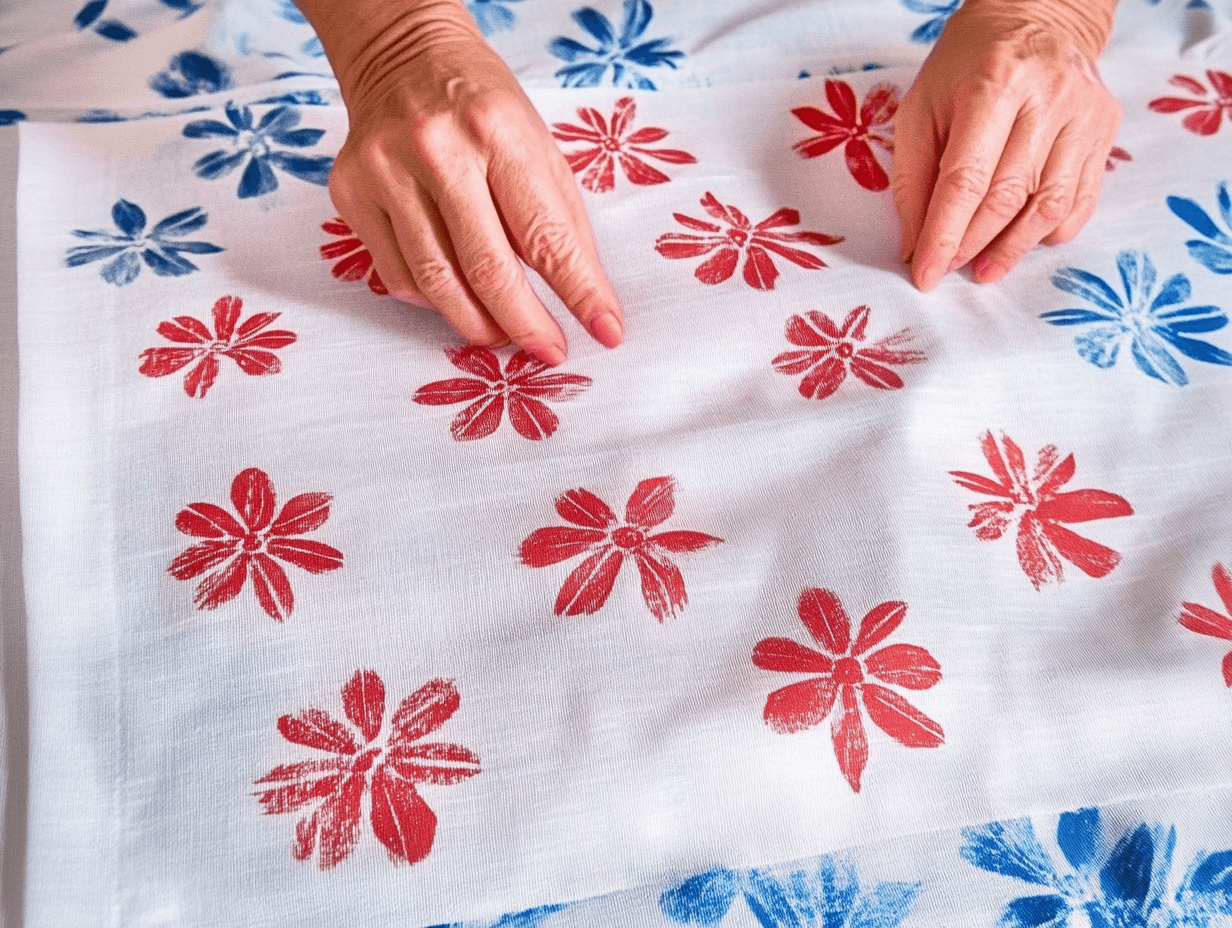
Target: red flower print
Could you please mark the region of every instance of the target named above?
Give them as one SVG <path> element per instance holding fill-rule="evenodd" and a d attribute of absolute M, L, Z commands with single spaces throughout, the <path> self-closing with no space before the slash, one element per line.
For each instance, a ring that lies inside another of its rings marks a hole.
<path fill-rule="evenodd" d="M 981 436 L 981 448 L 997 479 L 962 471 L 949 472 L 961 487 L 997 498 L 993 501 L 968 505 L 974 516 L 968 524 L 982 541 L 999 540 L 1010 526 L 1017 521 L 1017 551 L 1021 567 L 1037 590 L 1045 583 L 1063 581 L 1062 557 L 1091 577 L 1100 578 L 1109 574 L 1121 560 L 1118 552 L 1075 533 L 1061 523 L 1077 523 L 1133 515 L 1129 502 L 1115 494 L 1093 488 L 1059 492 L 1074 476 L 1076 465 L 1072 454 L 1060 459 L 1056 445 L 1047 445 L 1039 452 L 1033 476 L 1028 476 L 1023 451 L 1013 440 L 1003 435 L 1000 447 L 990 431 Z"/>
<path fill-rule="evenodd" d="M 285 330 L 266 330 L 281 313 L 256 313 L 239 325 L 242 305 L 241 297 L 225 296 L 218 299 L 213 306 L 214 331 L 196 317 L 178 316 L 158 324 L 156 331 L 166 339 L 188 347 L 163 347 L 146 349 L 141 355 L 140 373 L 151 378 L 167 376 L 193 364 L 184 380 L 184 390 L 192 398 L 203 398 L 214 383 L 220 370 L 220 356 L 233 360 L 244 373 L 255 376 L 271 375 L 280 372 L 280 360 L 273 352 L 297 341 L 295 333 Z"/>
<path fill-rule="evenodd" d="M 580 182 L 583 187 L 597 193 L 611 191 L 615 185 L 614 163 L 617 159 L 628 181 L 640 185 L 654 185 L 669 182 L 670 177 L 636 156 L 646 156 L 671 164 L 696 164 L 696 158 L 687 152 L 675 149 L 644 147 L 666 138 L 669 133 L 662 128 L 645 127 L 626 135 L 634 120 L 637 107 L 632 97 L 623 97 L 617 101 L 610 123 L 594 108 L 578 108 L 578 116 L 589 128 L 568 123 L 553 123 L 552 134 L 558 141 L 586 143 L 588 147 L 566 154 L 566 158 L 576 175 L 583 172 Z"/>
<path fill-rule="evenodd" d="M 301 862 L 315 855 L 322 871 L 338 865 L 351 853 L 360 836 L 364 796 L 368 796 L 372 829 L 394 863 L 415 864 L 431 852 L 438 819 L 419 794 L 417 785 L 451 785 L 480 773 L 480 759 L 467 748 L 452 743 L 418 743 L 454 715 L 461 698 L 453 681 L 433 679 L 401 702 L 391 718 L 384 739 L 385 686 L 374 670 L 357 671 L 342 689 L 343 711 L 351 726 L 338 721 L 321 709 L 311 708 L 278 718 L 277 728 L 289 743 L 324 752 L 327 756 L 278 766 L 254 783 L 263 788 L 256 794 L 267 815 L 295 813 L 316 802 L 315 810 L 296 824 L 292 853 Z"/>
<path fill-rule="evenodd" d="M 889 178 L 873 151 L 870 142 L 889 152 L 893 150 L 892 140 L 888 136 L 898 104 L 897 89 L 893 85 L 879 84 L 870 89 L 858 111 L 856 96 L 849 84 L 843 81 L 826 80 L 825 93 L 833 115 L 810 106 L 793 109 L 792 113 L 809 128 L 819 133 L 796 143 L 792 148 L 806 158 L 813 158 L 828 153 L 844 142 L 847 166 L 854 179 L 863 187 L 871 191 L 883 191 L 889 187 Z"/>
<path fill-rule="evenodd" d="M 1118 146 L 1113 146 L 1110 151 L 1105 166 L 1106 171 L 1110 171 L 1115 170 L 1117 161 L 1129 162 L 1133 160 L 1132 155 L 1124 149 Z"/>
<path fill-rule="evenodd" d="M 904 386 L 901 376 L 885 365 L 915 363 L 927 360 L 923 352 L 904 348 L 913 338 L 908 328 L 859 349 L 855 344 L 864 341 L 870 310 L 867 306 L 860 306 L 850 312 L 840 327 L 824 313 L 816 311 L 790 317 L 786 326 L 786 339 L 805 350 L 783 352 L 773 359 L 773 367 L 781 373 L 791 375 L 806 374 L 799 386 L 799 392 L 806 398 L 823 399 L 836 392 L 849 372 L 870 386 L 882 389 L 898 389 Z"/>
<path fill-rule="evenodd" d="M 345 221 L 339 217 L 322 224 L 321 228 L 331 235 L 344 237 L 340 240 L 320 246 L 320 252 L 323 259 L 330 261 L 338 259 L 331 269 L 332 275 L 341 280 L 356 281 L 367 277 L 368 285 L 371 291 L 379 295 L 388 295 L 388 290 L 373 267 L 371 254 Z"/>
<path fill-rule="evenodd" d="M 492 434 L 499 427 L 506 404 L 513 428 L 526 439 L 540 440 L 553 434 L 560 423 L 556 415 L 543 400 L 558 402 L 573 399 L 591 385 L 591 379 L 581 375 L 557 372 L 547 373 L 549 366 L 523 351 L 518 351 L 507 361 L 503 375 L 499 361 L 492 351 L 481 347 L 470 346 L 445 350 L 453 366 L 476 377 L 454 378 L 432 382 L 418 389 L 412 398 L 414 402 L 424 405 L 449 405 L 465 402 L 471 403 L 455 417 L 451 425 L 452 438 L 459 441 L 479 439 Z"/>
<path fill-rule="evenodd" d="M 705 284 L 718 284 L 730 278 L 734 273 L 743 252 L 746 256 L 743 272 L 744 280 L 755 289 L 772 290 L 779 273 L 768 252 L 773 252 L 806 269 L 815 270 L 828 265 L 811 253 L 792 247 L 788 243 L 807 243 L 815 245 L 832 245 L 844 241 L 843 237 L 808 231 L 789 233 L 771 231 L 777 228 L 799 224 L 801 215 L 794 209 L 780 209 L 754 227 L 740 209 L 722 204 L 708 191 L 700 202 L 706 212 L 728 228 L 679 213 L 672 214 L 678 223 L 704 234 L 664 233 L 656 242 L 656 251 L 665 257 L 675 259 L 693 258 L 716 252 L 694 270 L 695 276 Z"/>
<path fill-rule="evenodd" d="M 555 602 L 555 614 L 571 616 L 596 613 L 605 603 L 626 558 L 635 561 L 640 575 L 643 601 L 661 623 L 687 604 L 684 576 L 667 555 L 693 552 L 723 542 L 721 538 L 696 532 L 676 530 L 647 534 L 673 515 L 675 484 L 671 476 L 641 480 L 627 502 L 623 523 L 606 504 L 590 491 L 580 488 L 567 491 L 554 502 L 557 513 L 571 525 L 537 529 L 521 543 L 520 551 L 522 562 L 531 567 L 545 567 L 586 554 L 585 559 L 568 576 Z"/>
<path fill-rule="evenodd" d="M 1232 115 L 1232 75 L 1217 70 L 1207 70 L 1206 75 L 1214 91 L 1213 99 L 1209 89 L 1197 79 L 1177 74 L 1168 82 L 1195 95 L 1200 99 L 1180 97 L 1162 97 L 1151 101 L 1148 105 L 1151 110 L 1161 113 L 1172 113 L 1197 108 L 1183 118 L 1182 124 L 1186 129 L 1199 135 L 1208 136 L 1215 134 L 1219 129 L 1224 112 Z"/>
<path fill-rule="evenodd" d="M 319 528 L 328 520 L 331 497 L 328 493 L 305 493 L 290 498 L 275 517 L 276 501 L 273 483 L 266 473 L 256 468 L 247 468 L 233 479 L 230 494 L 238 519 L 220 506 L 204 502 L 193 503 L 179 512 L 174 523 L 181 533 L 203 539 L 177 556 L 167 570 L 176 580 L 188 580 L 206 574 L 195 590 L 194 601 L 199 609 L 213 609 L 239 595 L 250 575 L 259 604 L 269 616 L 280 622 L 291 614 L 294 600 L 290 582 L 278 559 L 317 575 L 343 566 L 343 553 L 326 544 L 299 536 Z"/>
<path fill-rule="evenodd" d="M 1232 642 L 1232 618 L 1194 602 L 1183 602 L 1179 623 L 1190 631 Z M 1226 612 L 1232 615 L 1232 577 L 1222 564 L 1216 563 L 1213 569 L 1212 577 L 1216 591 L 1220 598 Z M 1232 650 L 1223 658 L 1222 665 L 1223 678 L 1227 686 L 1232 688 Z"/>
<path fill-rule="evenodd" d="M 838 597 L 828 589 L 805 589 L 798 601 L 798 616 L 821 650 L 815 649 L 788 638 L 766 638 L 756 644 L 751 661 L 762 670 L 812 675 L 769 694 L 763 720 L 778 733 L 794 733 L 820 724 L 837 707 L 831 722 L 831 736 L 840 769 L 853 790 L 858 793 L 869 750 L 859 706 L 861 702 L 873 724 L 907 747 L 939 747 L 945 739 L 941 726 L 914 707 L 898 693 L 868 678 L 912 690 L 927 690 L 941 680 L 940 666 L 927 650 L 911 644 L 894 644 L 866 653 L 891 635 L 906 617 L 907 604 L 896 601 L 882 603 L 866 614 L 861 622 L 854 644 L 851 640 L 851 623 Z"/>

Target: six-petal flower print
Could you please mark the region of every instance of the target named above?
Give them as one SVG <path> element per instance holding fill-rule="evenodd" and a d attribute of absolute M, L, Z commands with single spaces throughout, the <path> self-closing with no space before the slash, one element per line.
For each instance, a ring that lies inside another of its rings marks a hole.
<path fill-rule="evenodd" d="M 1204 239 L 1189 239 L 1185 244 L 1191 256 L 1209 270 L 1217 274 L 1232 274 L 1232 236 L 1218 226 L 1208 213 L 1194 200 L 1170 195 L 1166 202 L 1172 212 L 1201 235 Z M 1217 186 L 1216 195 L 1220 215 L 1226 227 L 1232 230 L 1232 194 L 1227 181 L 1222 181 Z"/>
<path fill-rule="evenodd" d="M 349 725 L 339 721 L 322 709 L 312 708 L 278 718 L 278 731 L 287 742 L 321 752 L 312 759 L 279 765 L 256 781 L 264 814 L 298 813 L 314 803 L 318 805 L 296 824 L 292 852 L 297 861 L 315 857 L 322 871 L 336 866 L 350 855 L 362 832 L 363 808 L 366 798 L 372 830 L 394 863 L 415 864 L 428 856 L 435 840 L 437 817 L 418 792 L 422 786 L 454 785 L 481 772 L 479 757 L 463 745 L 422 741 L 452 717 L 460 705 L 460 693 L 452 681 L 434 678 L 402 701 L 385 725 L 386 693 L 382 678 L 372 670 L 357 671 L 342 689 L 343 710 Z"/>
<path fill-rule="evenodd" d="M 683 573 L 667 555 L 691 553 L 723 542 L 721 538 L 693 531 L 671 530 L 650 534 L 652 530 L 670 518 L 675 508 L 675 483 L 671 477 L 655 477 L 639 482 L 626 504 L 625 518 L 622 522 L 602 499 L 584 488 L 570 489 L 555 500 L 556 511 L 569 525 L 537 529 L 520 544 L 521 562 L 531 567 L 547 567 L 582 555 L 585 559 L 569 574 L 554 604 L 555 615 L 573 616 L 597 612 L 608 599 L 623 564 L 630 559 L 637 565 L 645 605 L 661 623 L 688 603 Z"/>
<path fill-rule="evenodd" d="M 268 312 L 254 314 L 240 324 L 242 301 L 240 297 L 224 296 L 216 301 L 212 310 L 214 326 L 212 333 L 207 324 L 192 316 L 178 316 L 158 324 L 157 333 L 180 346 L 151 348 L 141 353 L 140 373 L 151 378 L 167 376 L 193 364 L 184 380 L 184 390 L 190 397 L 203 398 L 214 383 L 221 367 L 220 358 L 229 358 L 246 374 L 260 376 L 276 374 L 281 370 L 280 359 L 273 352 L 296 342 L 296 334 L 287 330 L 267 329 L 281 314 Z"/>
<path fill-rule="evenodd" d="M 1098 368 L 1107 369 L 1115 366 L 1122 345 L 1128 342 L 1135 363 L 1147 376 L 1182 387 L 1190 381 L 1187 374 L 1168 349 L 1169 345 L 1193 360 L 1220 365 L 1232 365 L 1232 353 L 1190 335 L 1216 331 L 1226 326 L 1229 318 L 1220 307 L 1211 305 L 1174 307 L 1189 301 L 1192 288 L 1187 276 L 1178 273 L 1167 279 L 1156 294 L 1157 271 L 1149 256 L 1140 251 L 1124 250 L 1116 256 L 1124 297 L 1094 273 L 1071 267 L 1063 268 L 1051 277 L 1054 286 L 1093 304 L 1095 308 L 1069 308 L 1042 313 L 1040 318 L 1055 326 L 1092 325 L 1090 331 L 1074 339 L 1079 355 Z"/>
<path fill-rule="evenodd" d="M 805 269 L 815 270 L 828 266 L 821 258 L 794 246 L 799 243 L 826 246 L 843 242 L 843 237 L 809 231 L 783 232 L 774 230 L 800 224 L 800 215 L 795 209 L 782 208 L 755 225 L 736 207 L 720 203 L 713 193 L 707 192 L 700 201 L 703 208 L 717 223 L 698 219 L 681 213 L 672 213 L 677 222 L 699 234 L 665 233 L 656 240 L 656 251 L 665 258 L 684 259 L 712 255 L 695 269 L 694 276 L 704 284 L 718 284 L 732 277 L 743 255 L 745 259 L 743 277 L 750 286 L 759 290 L 772 290 L 780 273 L 769 253 L 774 253 Z"/>
<path fill-rule="evenodd" d="M 475 20 L 484 36 L 490 36 L 498 32 L 512 29 L 516 24 L 516 15 L 508 5 L 522 0 L 468 0 L 466 6 L 468 11 Z"/>
<path fill-rule="evenodd" d="M 279 187 L 275 167 L 308 183 L 325 186 L 334 160 L 332 156 L 310 156 L 279 150 L 275 145 L 298 149 L 314 146 L 324 134 L 323 129 L 297 128 L 301 116 L 294 106 L 276 106 L 255 122 L 251 107 L 228 103 L 225 108 L 226 123 L 211 119 L 194 120 L 184 126 L 183 135 L 191 139 L 222 138 L 231 140 L 230 148 L 219 149 L 202 156 L 193 166 L 198 177 L 209 180 L 225 177 L 246 161 L 237 190 L 238 198 L 251 198 L 272 192 Z"/>
<path fill-rule="evenodd" d="M 270 617 L 281 622 L 292 613 L 294 598 L 289 578 L 278 562 L 283 561 L 315 575 L 343 567 L 344 554 L 328 544 L 301 536 L 322 527 L 329 517 L 331 497 L 328 493 L 312 492 L 295 495 L 278 511 L 273 482 L 264 471 L 250 467 L 234 477 L 229 496 L 239 518 L 214 503 L 196 502 L 176 514 L 175 527 L 185 535 L 201 539 L 176 557 L 167 570 L 176 580 L 190 580 L 205 574 L 195 590 L 194 601 L 198 609 L 213 609 L 239 595 L 250 578 L 259 604 Z"/>
<path fill-rule="evenodd" d="M 912 41 L 927 44 L 935 42 L 950 18 L 962 4 L 963 0 L 903 0 L 903 4 L 909 11 L 932 17 L 913 31 L 910 37 Z"/>
<path fill-rule="evenodd" d="M 1225 613 L 1221 613 L 1195 602 L 1186 601 L 1182 605 L 1182 613 L 1178 622 L 1189 631 L 1232 642 L 1232 576 L 1221 563 L 1216 563 L 1212 571 L 1212 579 L 1217 593 L 1223 605 Z M 1223 658 L 1221 667 L 1224 681 L 1228 687 L 1232 688 L 1232 650 Z"/>
<path fill-rule="evenodd" d="M 910 644 L 891 644 L 869 653 L 897 629 L 906 618 L 907 604 L 896 600 L 878 604 L 863 617 L 853 642 L 851 622 L 837 595 L 826 589 L 806 589 L 797 602 L 798 617 L 819 647 L 805 646 L 792 639 L 776 637 L 759 640 L 752 654 L 753 664 L 763 670 L 811 676 L 769 693 L 764 710 L 764 721 L 778 733 L 794 733 L 820 724 L 833 712 L 831 735 L 839 768 L 854 792 L 860 792 L 862 775 L 868 759 L 868 745 L 860 709 L 861 703 L 875 725 L 907 747 L 938 747 L 945 741 L 941 726 L 883 683 L 915 690 L 929 689 L 942 679 L 940 665 L 926 649 Z"/>
<path fill-rule="evenodd" d="M 341 238 L 320 246 L 321 258 L 335 262 L 330 270 L 335 278 L 346 281 L 355 281 L 366 278 L 370 290 L 379 295 L 388 295 L 388 290 L 374 267 L 371 254 L 345 221 L 338 217 L 322 224 L 321 229 L 327 233 Z"/>
<path fill-rule="evenodd" d="M 1163 97 L 1152 100 L 1148 105 L 1151 110 L 1160 113 L 1174 113 L 1192 109 L 1182 120 L 1183 127 L 1196 134 L 1208 137 L 1218 132 L 1224 115 L 1232 116 L 1232 75 L 1209 68 L 1207 78 L 1213 90 L 1195 78 L 1179 74 L 1168 80 L 1172 85 L 1187 91 L 1197 97 Z"/>
<path fill-rule="evenodd" d="M 72 235 L 92 243 L 68 249 L 66 260 L 67 267 L 75 267 L 101 260 L 105 262 L 100 269 L 100 276 L 109 283 L 119 286 L 129 284 L 139 276 L 142 260 L 158 276 L 182 276 L 200 269 L 183 254 L 211 254 L 223 251 L 222 247 L 203 241 L 183 241 L 182 237 L 199 230 L 207 224 L 208 216 L 198 206 L 169 215 L 146 232 L 147 216 L 135 203 L 122 199 L 113 204 L 111 214 L 119 234 L 102 230 L 73 230 Z"/>
<path fill-rule="evenodd" d="M 899 389 L 905 385 L 899 374 L 887 366 L 917 363 L 926 360 L 925 353 L 907 347 L 913 339 L 908 327 L 862 347 L 856 347 L 865 340 L 870 313 L 869 307 L 861 306 L 852 310 L 840 326 L 820 310 L 790 317 L 786 326 L 786 340 L 802 349 L 784 352 L 773 358 L 773 367 L 781 373 L 791 375 L 806 374 L 799 385 L 800 395 L 812 399 L 824 399 L 835 393 L 850 373 L 870 386 L 882 389 Z"/>
<path fill-rule="evenodd" d="M 457 368 L 474 376 L 435 381 L 419 388 L 414 395 L 413 401 L 422 405 L 449 405 L 465 402 L 470 404 L 456 416 L 451 424 L 451 433 L 456 441 L 480 439 L 497 431 L 507 406 L 510 423 L 523 438 L 537 441 L 552 435 L 560 424 L 557 416 L 544 401 L 562 402 L 575 398 L 591 385 L 591 379 L 585 376 L 549 370 L 548 365 L 524 351 L 518 351 L 509 358 L 502 373 L 499 358 L 486 347 L 468 346 L 445 350 L 449 361 Z"/>
<path fill-rule="evenodd" d="M 598 43 L 594 48 L 567 37 L 558 37 L 550 41 L 547 48 L 552 55 L 565 61 L 566 65 L 555 72 L 564 87 L 592 87 L 604 83 L 610 71 L 611 86 L 634 89 L 656 90 L 655 84 L 641 72 L 645 69 L 665 66 L 675 70 L 684 52 L 670 48 L 671 39 L 667 37 L 641 41 L 653 16 L 653 6 L 646 0 L 623 0 L 623 19 L 619 36 L 606 16 L 591 8 L 583 7 L 572 14 L 573 20 Z"/>
<path fill-rule="evenodd" d="M 560 122 L 553 124 L 552 134 L 560 142 L 583 142 L 587 147 L 566 154 L 566 158 L 575 174 L 581 174 L 580 182 L 583 187 L 597 193 L 611 191 L 615 185 L 614 165 L 617 159 L 629 182 L 640 185 L 654 185 L 669 182 L 671 177 L 641 159 L 647 156 L 671 164 L 696 164 L 696 158 L 684 150 L 646 147 L 662 140 L 669 134 L 666 130 L 655 127 L 645 127 L 629 133 L 637 111 L 633 97 L 623 97 L 616 102 L 610 122 L 595 108 L 578 108 L 578 116 L 586 126 Z"/>
<path fill-rule="evenodd" d="M 1076 461 L 1071 453 L 1062 459 L 1056 445 L 1047 445 L 1039 451 L 1033 473 L 1028 474 L 1025 456 L 1020 446 L 1006 435 L 999 441 L 988 431 L 981 438 L 981 449 L 996 479 L 965 471 L 950 471 L 957 485 L 995 500 L 968 505 L 973 517 L 968 525 L 982 541 L 998 541 L 1010 527 L 1016 525 L 1016 549 L 1021 568 L 1038 591 L 1044 583 L 1064 580 L 1062 557 L 1093 578 L 1102 578 L 1111 572 L 1120 561 L 1120 553 L 1070 530 L 1064 525 L 1133 515 L 1131 504 L 1119 495 L 1097 489 L 1061 490 L 1076 474 Z"/>
<path fill-rule="evenodd" d="M 891 133 L 894 115 L 898 107 L 897 88 L 887 84 L 879 84 L 870 89 L 858 107 L 855 93 L 846 81 L 826 80 L 825 91 L 832 114 L 811 106 L 803 106 L 791 110 L 794 116 L 818 134 L 794 143 L 793 148 L 804 158 L 814 158 L 826 154 L 843 143 L 848 170 L 859 185 L 871 191 L 883 191 L 889 187 L 889 176 L 877 158 L 870 143 L 892 152 Z"/>

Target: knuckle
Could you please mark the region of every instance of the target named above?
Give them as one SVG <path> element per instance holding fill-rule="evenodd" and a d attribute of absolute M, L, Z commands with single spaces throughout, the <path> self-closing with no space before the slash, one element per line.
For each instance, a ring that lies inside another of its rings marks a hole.
<path fill-rule="evenodd" d="M 987 192 L 983 205 L 994 214 L 1008 221 L 1019 214 L 1026 205 L 1030 197 L 1030 182 L 1021 176 L 1007 176 L 994 181 Z"/>
<path fill-rule="evenodd" d="M 1041 221 L 1054 225 L 1058 225 L 1067 219 L 1073 211 L 1074 205 L 1074 196 L 1070 190 L 1060 187 L 1051 187 L 1043 189 L 1037 193 L 1034 199 L 1034 210 L 1037 216 Z"/>
<path fill-rule="evenodd" d="M 434 303 L 438 303 L 443 299 L 449 299 L 457 294 L 460 286 L 452 266 L 441 257 L 421 257 L 407 263 L 416 288 Z"/>
<path fill-rule="evenodd" d="M 550 274 L 554 271 L 577 263 L 579 252 L 577 236 L 569 224 L 555 219 L 540 219 L 532 224 L 526 234 L 523 247 L 528 263 L 541 273 Z"/>
<path fill-rule="evenodd" d="M 464 269 L 467 279 L 476 293 L 486 302 L 493 299 L 499 299 L 513 292 L 517 287 L 520 270 L 511 260 L 491 251 L 484 251 L 472 260 Z"/>
<path fill-rule="evenodd" d="M 937 185 L 943 196 L 962 202 L 977 202 L 983 198 L 989 186 L 989 175 L 987 169 L 978 165 L 966 164 L 949 169 L 939 177 Z"/>

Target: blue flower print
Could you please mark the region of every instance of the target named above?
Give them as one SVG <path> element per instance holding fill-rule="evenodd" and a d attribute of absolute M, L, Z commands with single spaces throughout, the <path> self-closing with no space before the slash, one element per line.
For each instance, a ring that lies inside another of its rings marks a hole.
<path fill-rule="evenodd" d="M 182 276 L 200 269 L 183 254 L 211 254 L 223 251 L 222 247 L 203 241 L 181 241 L 182 237 L 199 230 L 207 223 L 208 215 L 198 207 L 183 210 L 165 218 L 146 233 L 147 217 L 143 210 L 132 202 L 121 199 L 114 204 L 110 213 L 120 234 L 99 230 L 73 230 L 72 235 L 92 243 L 70 248 L 65 259 L 68 267 L 77 267 L 100 260 L 106 261 L 99 271 L 104 280 L 117 286 L 127 285 L 139 276 L 142 260 L 159 276 Z"/>
<path fill-rule="evenodd" d="M 660 907 L 666 916 L 678 924 L 713 926 L 721 923 L 738 897 L 742 895 L 750 911 L 763 928 L 896 928 L 909 913 L 922 887 L 922 883 L 882 882 L 869 890 L 861 889 L 855 867 L 828 855 L 819 859 L 816 871 L 797 870 L 782 878 L 762 870 L 735 871 L 719 868 L 695 876 L 661 895 Z"/>
<path fill-rule="evenodd" d="M 1087 300 L 1097 308 L 1071 308 L 1042 313 L 1040 318 L 1055 326 L 1092 325 L 1092 330 L 1074 339 L 1080 357 L 1105 370 L 1115 365 L 1122 344 L 1129 340 L 1134 361 L 1143 372 L 1156 379 L 1179 386 L 1187 384 L 1189 378 L 1168 349 L 1168 345 L 1191 359 L 1213 364 L 1232 365 L 1232 354 L 1189 335 L 1215 331 L 1227 326 L 1228 316 L 1218 306 L 1191 306 L 1168 310 L 1190 300 L 1191 282 L 1181 273 L 1166 280 L 1155 296 L 1156 270 L 1149 257 L 1141 251 L 1125 250 L 1116 257 L 1125 295 L 1124 299 L 1100 277 L 1078 268 L 1066 267 L 1054 274 L 1051 281 L 1057 288 Z"/>
<path fill-rule="evenodd" d="M 933 17 L 915 29 L 911 35 L 911 41 L 928 44 L 936 41 L 949 19 L 960 7 L 964 0 L 902 0 L 905 7 L 912 12 Z"/>
<path fill-rule="evenodd" d="M 555 75 L 565 87 L 588 87 L 601 85 L 611 68 L 611 84 L 616 87 L 649 90 L 656 90 L 655 83 L 640 73 L 639 69 L 665 66 L 675 69 L 684 52 L 668 48 L 671 38 L 661 38 L 634 44 L 645 32 L 653 15 L 653 8 L 647 0 L 624 0 L 624 19 L 619 37 L 615 33 L 609 19 L 590 7 L 583 7 L 572 14 L 573 20 L 598 42 L 598 46 L 593 48 L 566 37 L 556 37 L 546 46 L 551 54 L 567 62 Z"/>
<path fill-rule="evenodd" d="M 1122 833 L 1109 853 L 1103 853 L 1101 814 L 1098 809 L 1090 808 L 1061 814 L 1055 836 L 1068 867 L 1058 868 L 1039 842 L 1029 819 L 1018 819 L 965 829 L 961 856 L 979 868 L 1025 882 L 1042 890 L 1010 900 L 998 924 L 1003 928 L 1060 928 L 1084 926 L 1099 928 L 1214 928 L 1213 917 L 1232 913 L 1232 851 L 1198 854 L 1175 893 L 1167 895 L 1176 840 L 1175 827 L 1166 830 L 1141 824 Z"/>
<path fill-rule="evenodd" d="M 279 15 L 285 20 L 297 24 L 305 25 L 309 22 L 292 0 L 278 0 L 279 6 Z M 319 38 L 315 34 L 301 46 L 302 52 L 312 57 L 324 57 L 324 50 Z"/>
<path fill-rule="evenodd" d="M 17 110 L 0 110 L 0 126 L 5 126 L 12 125 L 27 118 L 24 112 Z"/>
<path fill-rule="evenodd" d="M 1209 241 L 1194 238 L 1186 242 L 1186 247 L 1193 258 L 1213 272 L 1219 274 L 1232 274 L 1232 237 L 1220 228 L 1195 201 L 1171 195 L 1166 202 L 1173 213 Z M 1220 214 L 1225 225 L 1232 230 L 1232 197 L 1227 180 L 1217 186 L 1217 198 Z"/>
<path fill-rule="evenodd" d="M 569 905 L 547 905 L 515 913 L 508 914 L 493 922 L 468 922 L 434 926 L 434 928 L 539 928 L 548 916 L 567 909 Z"/>
<path fill-rule="evenodd" d="M 490 36 L 497 32 L 512 29 L 516 24 L 515 14 L 505 4 L 522 1 L 520 0 L 469 0 L 467 8 L 479 27 L 484 36 Z"/>
<path fill-rule="evenodd" d="M 299 110 L 292 106 L 280 106 L 268 111 L 256 124 L 250 108 L 228 103 L 225 110 L 228 123 L 210 119 L 192 121 L 184 127 L 183 134 L 189 138 L 222 137 L 232 139 L 232 148 L 216 150 L 205 155 L 194 164 L 195 173 L 203 179 L 212 180 L 228 175 L 246 160 L 237 191 L 239 198 L 251 198 L 274 191 L 279 186 L 274 167 L 313 184 L 325 186 L 334 160 L 330 155 L 312 157 L 276 150 L 275 145 L 303 148 L 315 145 L 325 132 L 320 129 L 295 128 L 300 120 Z"/>
<path fill-rule="evenodd" d="M 186 51 L 172 57 L 166 69 L 152 76 L 149 82 L 150 88 L 167 98 L 182 98 L 200 94 L 212 93 L 232 88 L 232 81 L 229 69 L 222 63 L 204 54 L 193 51 Z"/>
<path fill-rule="evenodd" d="M 109 0 L 90 0 L 78 13 L 74 19 L 75 26 L 80 30 L 92 29 L 97 34 L 112 41 L 126 42 L 135 37 L 137 33 L 132 29 L 118 20 L 101 18 L 106 9 Z"/>

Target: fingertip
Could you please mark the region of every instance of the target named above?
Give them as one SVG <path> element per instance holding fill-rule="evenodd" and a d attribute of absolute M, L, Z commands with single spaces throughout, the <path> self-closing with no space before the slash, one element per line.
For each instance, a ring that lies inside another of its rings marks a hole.
<path fill-rule="evenodd" d="M 601 314 L 591 321 L 589 328 L 592 337 L 602 345 L 609 349 L 615 348 L 623 342 L 624 336 L 624 327 L 621 320 L 615 312 L 609 311 Z"/>
<path fill-rule="evenodd" d="M 567 350 L 563 344 L 550 343 L 545 345 L 541 345 L 529 352 L 549 366 L 555 367 L 563 363 L 567 356 Z"/>

